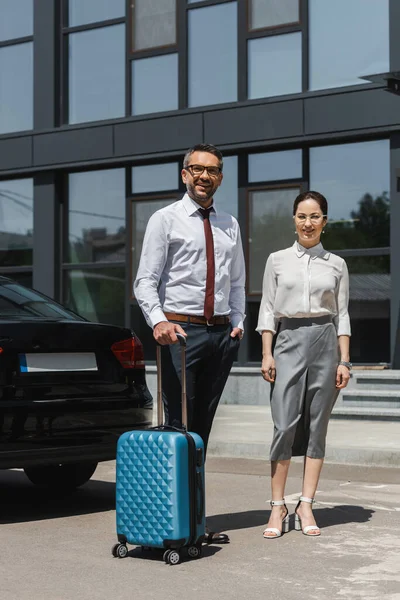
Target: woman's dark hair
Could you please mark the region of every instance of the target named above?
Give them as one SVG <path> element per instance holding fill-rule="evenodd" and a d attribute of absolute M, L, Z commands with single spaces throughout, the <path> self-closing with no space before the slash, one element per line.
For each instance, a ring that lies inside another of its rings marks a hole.
<path fill-rule="evenodd" d="M 307 191 L 309 192 L 304 192 L 298 195 L 295 200 L 293 206 L 293 215 L 295 215 L 297 211 L 298 206 L 303 200 L 311 199 L 317 202 L 321 210 L 323 215 L 327 216 L 328 212 L 328 203 L 325 197 L 321 193 L 314 191 Z"/>

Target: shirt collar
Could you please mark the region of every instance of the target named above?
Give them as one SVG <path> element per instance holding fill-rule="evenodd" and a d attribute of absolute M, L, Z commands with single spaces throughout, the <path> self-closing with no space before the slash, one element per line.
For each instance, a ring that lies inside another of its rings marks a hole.
<path fill-rule="evenodd" d="M 324 249 L 321 243 L 318 244 L 310 248 L 306 248 L 301 245 L 297 240 L 293 245 L 294 250 L 299 258 L 305 255 L 310 256 L 311 259 L 316 259 L 314 258 L 320 257 L 326 260 L 329 258 L 329 252 Z"/>
<path fill-rule="evenodd" d="M 202 206 L 198 204 L 186 193 L 183 197 L 182 200 L 184 206 L 186 210 L 188 215 L 190 216 L 197 212 L 199 208 L 203 208 Z M 211 207 L 213 212 L 217 215 L 217 211 L 214 204 Z"/>

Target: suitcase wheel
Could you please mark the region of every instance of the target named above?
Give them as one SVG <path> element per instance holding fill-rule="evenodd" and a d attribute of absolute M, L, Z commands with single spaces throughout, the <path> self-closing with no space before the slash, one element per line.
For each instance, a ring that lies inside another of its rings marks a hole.
<path fill-rule="evenodd" d="M 188 556 L 191 558 L 195 559 L 200 558 L 202 554 L 202 550 L 201 545 L 194 545 L 188 547 Z"/>
<path fill-rule="evenodd" d="M 166 564 L 175 565 L 179 563 L 180 561 L 180 555 L 177 551 L 173 550 L 166 550 L 163 555 L 163 558 Z"/>
<path fill-rule="evenodd" d="M 118 543 L 113 546 L 112 551 L 112 555 L 117 558 L 125 558 L 128 554 L 128 549 L 126 545 L 121 543 Z"/>

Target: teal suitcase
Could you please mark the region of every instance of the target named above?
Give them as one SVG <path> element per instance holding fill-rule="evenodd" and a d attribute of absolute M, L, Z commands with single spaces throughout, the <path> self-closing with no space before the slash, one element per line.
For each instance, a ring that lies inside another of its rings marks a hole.
<path fill-rule="evenodd" d="M 191 558 L 200 558 L 205 531 L 204 456 L 204 445 L 202 439 L 197 434 L 161 425 L 163 413 L 161 383 L 160 347 L 157 347 L 157 399 L 158 427 L 147 430 L 137 430 L 125 433 L 119 439 L 117 447 L 116 474 L 116 515 L 118 544 L 114 546 L 112 552 L 115 557 L 124 558 L 128 553 L 128 544 L 148 549 L 153 548 L 164 549 L 163 558 L 167 564 L 178 564 L 183 554 Z M 179 336 L 182 354 L 182 421 L 185 427 L 187 421 L 186 394 L 186 341 L 184 336 Z"/>

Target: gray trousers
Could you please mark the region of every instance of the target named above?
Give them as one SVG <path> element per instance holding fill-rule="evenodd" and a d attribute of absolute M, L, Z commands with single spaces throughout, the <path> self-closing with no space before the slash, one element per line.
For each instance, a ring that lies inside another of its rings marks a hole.
<path fill-rule="evenodd" d="M 336 373 L 339 357 L 337 332 L 329 317 L 318 317 L 314 319 L 284 318 L 277 337 L 274 353 L 276 368 L 276 379 L 271 390 L 271 411 L 274 424 L 274 431 L 269 460 L 285 460 L 295 456 L 306 456 L 314 458 L 323 458 L 325 454 L 325 444 L 329 418 L 339 392 L 336 386 Z"/>

